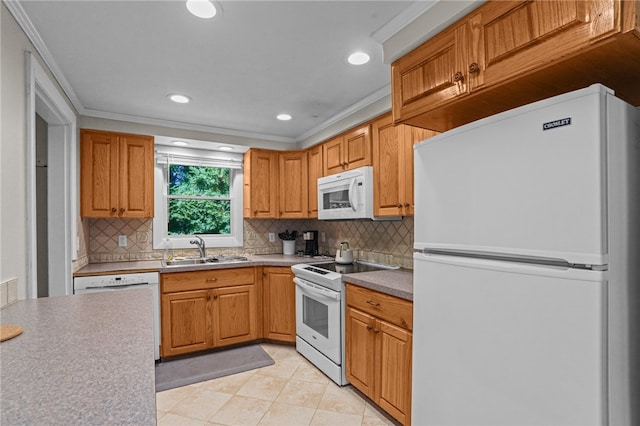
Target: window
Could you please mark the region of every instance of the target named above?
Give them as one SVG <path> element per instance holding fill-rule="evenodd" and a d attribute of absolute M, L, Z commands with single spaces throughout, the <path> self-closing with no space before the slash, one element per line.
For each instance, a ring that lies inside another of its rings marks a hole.
<path fill-rule="evenodd" d="M 157 153 L 157 159 L 155 175 L 155 208 L 156 214 L 153 221 L 153 248 L 162 250 L 164 240 L 168 238 L 172 243 L 172 248 L 195 248 L 190 242 L 196 234 L 204 239 L 207 247 L 227 247 L 242 246 L 242 176 L 240 159 L 222 159 L 201 157 L 200 153 L 193 152 L 193 156 Z"/>

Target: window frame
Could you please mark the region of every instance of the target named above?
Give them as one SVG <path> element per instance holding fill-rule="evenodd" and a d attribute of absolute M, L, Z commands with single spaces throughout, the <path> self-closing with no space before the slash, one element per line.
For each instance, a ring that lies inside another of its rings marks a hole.
<path fill-rule="evenodd" d="M 197 248 L 189 242 L 194 239 L 194 235 L 168 235 L 168 203 L 169 171 L 168 162 L 156 161 L 154 173 L 154 191 L 155 215 L 153 219 L 153 248 L 159 250 L 164 249 L 164 240 L 169 240 L 173 249 L 182 249 Z M 207 234 L 198 234 L 205 242 L 206 248 L 243 247 L 243 169 L 229 167 L 229 189 L 231 229 L 229 234 L 225 235 Z M 218 164 L 208 165 L 204 159 L 202 166 L 213 167 L 225 167 Z M 194 152 L 193 158 L 203 158 Z M 173 164 L 180 164 L 180 160 L 175 160 Z"/>

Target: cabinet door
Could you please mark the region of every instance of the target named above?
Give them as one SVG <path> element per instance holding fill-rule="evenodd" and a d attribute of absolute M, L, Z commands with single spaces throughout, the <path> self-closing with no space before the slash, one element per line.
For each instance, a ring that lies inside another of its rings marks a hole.
<path fill-rule="evenodd" d="M 306 218 L 308 215 L 308 181 L 309 177 L 308 172 L 307 155 L 307 151 L 290 151 L 279 153 L 279 218 Z"/>
<path fill-rule="evenodd" d="M 317 179 L 323 176 L 323 154 L 322 145 L 318 145 L 308 150 L 308 218 L 317 218 L 318 214 L 318 192 Z"/>
<path fill-rule="evenodd" d="M 245 217 L 258 218 L 277 218 L 278 198 L 278 153 L 274 151 L 262 150 L 250 150 L 248 158 L 250 162 L 249 170 L 250 176 L 248 192 L 248 197 L 245 197 Z"/>
<path fill-rule="evenodd" d="M 460 26 L 446 30 L 392 64 L 392 109 L 394 122 L 402 121 L 421 113 L 435 108 L 439 105 L 466 94 L 468 90 L 466 82 L 464 50 L 459 47 L 463 45 L 466 32 L 464 26 Z"/>
<path fill-rule="evenodd" d="M 402 188 L 404 215 L 408 215 L 412 216 L 414 212 L 414 151 L 413 146 L 418 143 L 439 133 L 434 131 L 407 125 L 402 125 L 402 131 L 401 141 L 403 145 L 400 158 L 401 171 L 404 175 Z"/>
<path fill-rule="evenodd" d="M 375 395 L 373 399 L 385 410 L 404 425 L 410 424 L 412 376 L 412 333 L 406 330 L 381 320 L 376 320 L 376 376 Z"/>
<path fill-rule="evenodd" d="M 375 373 L 375 337 L 373 329 L 375 325 L 375 318 L 351 307 L 346 307 L 346 334 L 345 338 L 346 344 L 346 378 L 350 383 L 370 398 L 374 399 Z"/>
<path fill-rule="evenodd" d="M 295 284 L 293 281 L 294 276 L 289 267 L 265 267 L 263 275 L 263 297 L 264 319 L 264 338 L 285 342 L 295 342 L 296 332 L 295 321 Z"/>
<path fill-rule="evenodd" d="M 119 205 L 118 194 L 118 139 L 116 134 L 88 131 L 82 130 L 80 151 L 81 159 L 81 178 L 81 217 L 117 217 Z"/>
<path fill-rule="evenodd" d="M 154 138 L 149 136 L 127 135 L 119 138 L 120 187 L 119 208 L 118 216 L 129 217 L 150 218 L 154 216 Z"/>
<path fill-rule="evenodd" d="M 409 164 L 401 162 L 402 151 L 406 147 L 401 139 L 404 135 L 401 126 L 394 126 L 390 114 L 373 122 L 372 127 L 373 153 L 374 187 L 374 215 L 379 216 L 399 216 L 403 214 L 404 193 L 401 189 L 403 184 L 400 180 L 405 177 L 404 170 Z"/>
<path fill-rule="evenodd" d="M 254 340 L 258 338 L 257 327 L 257 308 L 256 285 L 245 285 L 243 286 L 225 287 L 211 290 L 213 297 L 213 343 L 214 347 L 222 346 Z"/>
<path fill-rule="evenodd" d="M 344 171 L 346 166 L 344 158 L 343 137 L 340 136 L 326 142 L 322 145 L 323 149 L 324 172 L 324 176 L 326 176 Z"/>
<path fill-rule="evenodd" d="M 479 27 L 481 42 L 484 46 L 484 58 L 469 58 L 481 64 L 481 73 L 484 73 L 484 81 L 487 85 L 513 79 L 526 72 L 535 70 L 590 46 L 593 42 L 620 31 L 620 2 L 615 0 L 535 0 L 524 2 L 491 2 L 481 9 Z"/>
<path fill-rule="evenodd" d="M 364 166 L 368 166 L 372 164 L 370 128 L 368 124 L 359 128 L 351 130 L 343 135 L 343 153 L 346 164 L 346 168 L 349 170 Z"/>
<path fill-rule="evenodd" d="M 210 296 L 207 290 L 192 291 L 166 294 L 162 295 L 162 349 L 162 356 L 172 356 L 207 349 L 213 345 L 210 316 Z"/>

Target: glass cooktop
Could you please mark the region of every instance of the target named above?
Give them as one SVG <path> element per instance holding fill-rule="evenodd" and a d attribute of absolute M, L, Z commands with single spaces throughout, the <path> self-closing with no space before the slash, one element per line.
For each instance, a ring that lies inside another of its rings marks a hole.
<path fill-rule="evenodd" d="M 340 264 L 335 262 L 310 265 L 310 267 L 308 268 L 319 269 L 312 272 L 323 274 L 322 270 L 335 272 L 343 274 L 367 272 L 389 269 L 395 269 L 394 267 L 386 265 L 379 265 L 357 261 L 351 264 Z"/>

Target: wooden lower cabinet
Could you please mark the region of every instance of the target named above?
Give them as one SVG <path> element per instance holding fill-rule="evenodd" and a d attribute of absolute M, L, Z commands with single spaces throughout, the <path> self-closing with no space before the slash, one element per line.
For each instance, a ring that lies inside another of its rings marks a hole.
<path fill-rule="evenodd" d="M 255 268 L 230 268 L 225 269 L 191 272 L 181 272 L 161 275 L 161 318 L 162 328 L 161 357 L 168 357 L 259 339 L 258 298 L 255 276 Z"/>
<path fill-rule="evenodd" d="M 412 327 L 412 303 L 408 301 L 352 285 L 347 283 L 346 334 L 346 376 L 348 381 L 401 423 L 407 425 L 411 423 Z"/>
<path fill-rule="evenodd" d="M 294 275 L 289 267 L 263 267 L 263 335 L 267 339 L 284 342 L 295 342 L 296 335 L 295 298 L 295 284 L 293 281 Z"/>

